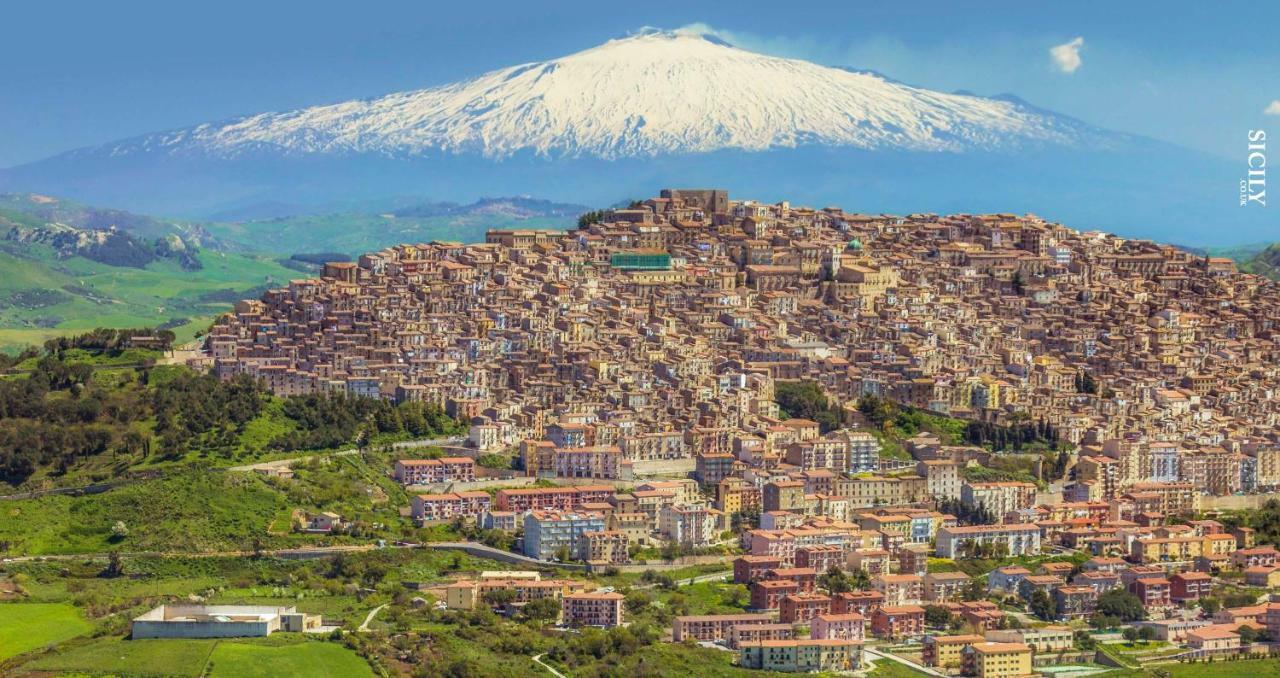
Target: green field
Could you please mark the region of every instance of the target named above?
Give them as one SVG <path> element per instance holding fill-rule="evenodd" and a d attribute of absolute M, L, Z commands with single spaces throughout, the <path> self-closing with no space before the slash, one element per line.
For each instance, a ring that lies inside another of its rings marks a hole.
<path fill-rule="evenodd" d="M 373 676 L 366 662 L 348 649 L 332 643 L 286 640 L 274 635 L 270 640 L 188 640 L 184 639 L 128 640 L 105 638 L 42 657 L 26 665 L 24 669 L 38 671 L 77 672 L 128 676 L 227 676 L 238 677 L 261 676 Z"/>
<path fill-rule="evenodd" d="M 1126 670 L 1118 670 L 1093 675 L 1099 678 L 1145 678 L 1151 676 L 1154 669 L 1160 669 L 1168 672 L 1172 678 L 1237 678 L 1243 676 L 1249 676 L 1255 678 L 1273 678 L 1280 677 L 1280 659 L 1264 659 L 1260 660 L 1229 661 L 1219 660 L 1210 663 L 1196 663 L 1192 664 L 1174 663 L 1159 664 L 1146 669 Z"/>
<path fill-rule="evenodd" d="M 93 627 L 74 606 L 63 604 L 19 603 L 0 603 L 0 661 L 33 650 L 52 645 L 89 632 Z"/>
<path fill-rule="evenodd" d="M 875 662 L 875 668 L 867 674 L 867 678 L 917 678 L 927 675 L 901 664 L 890 660 L 880 659 Z"/>
<path fill-rule="evenodd" d="M 117 638 L 105 638 L 42 657 L 22 668 L 43 671 L 78 672 L 97 674 L 155 676 L 200 676 L 217 641 L 205 640 L 124 640 Z"/>
<path fill-rule="evenodd" d="M 303 676 L 319 678 L 330 677 L 339 678 L 369 676 L 373 674 L 368 664 L 348 649 L 336 644 L 316 642 L 305 642 L 291 645 L 271 646 L 243 643 L 222 642 L 217 645 L 210 657 L 210 670 L 208 675 L 214 678 L 243 678 L 261 676 Z"/>
<path fill-rule="evenodd" d="M 207 327 L 216 314 L 230 309 L 232 302 L 263 286 L 278 285 L 307 274 L 283 266 L 268 257 L 206 251 L 197 254 L 204 268 L 196 271 L 185 271 L 173 261 L 156 261 L 143 268 L 110 266 L 79 257 L 58 259 L 50 247 L 38 244 L 23 244 L 19 252 L 10 242 L 6 251 L 0 250 L 0 303 L 0 349 L 38 344 L 52 336 L 103 327 L 138 327 L 168 324 L 182 343 Z M 53 291 L 50 297 L 34 305 L 15 303 L 11 300 L 36 291 Z"/>

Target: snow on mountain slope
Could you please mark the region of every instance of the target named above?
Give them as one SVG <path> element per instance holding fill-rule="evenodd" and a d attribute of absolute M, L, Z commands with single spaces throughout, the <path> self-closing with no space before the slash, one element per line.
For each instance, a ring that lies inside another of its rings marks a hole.
<path fill-rule="evenodd" d="M 503 69 L 441 87 L 279 113 L 270 113 L 137 138 L 92 149 L 95 154 L 128 155 L 141 152 L 198 153 L 230 158 L 252 151 L 282 152 L 288 155 L 353 153 L 404 156 L 443 152 L 501 158 L 527 152 L 544 157 L 640 157 L 727 149 L 758 150 L 816 145 L 919 151 L 1005 150 L 1039 146 L 1102 148 L 1123 137 L 1013 101 L 937 92 L 892 82 L 880 76 L 748 52 L 708 36 L 647 30 L 562 58 Z"/>

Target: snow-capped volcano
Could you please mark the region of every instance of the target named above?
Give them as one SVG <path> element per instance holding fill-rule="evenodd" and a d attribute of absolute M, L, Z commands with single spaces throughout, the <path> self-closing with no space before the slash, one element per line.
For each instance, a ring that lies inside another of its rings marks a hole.
<path fill-rule="evenodd" d="M 445 86 L 280 113 L 268 113 L 139 138 L 95 150 L 116 154 L 161 150 L 178 153 L 196 151 L 229 158 L 249 150 L 274 149 L 292 154 L 372 153 L 406 157 L 439 152 L 500 158 L 528 151 L 543 157 L 594 157 L 607 159 L 734 149 L 756 151 L 812 145 L 920 151 L 1005 150 L 1040 145 L 1103 147 L 1111 135 L 1078 122 L 1005 100 L 936 92 L 894 82 L 876 74 L 846 70 L 750 52 L 708 36 L 651 29 L 558 59 L 514 66 Z"/>
<path fill-rule="evenodd" d="M 199 218 L 225 213 L 300 213 L 345 200 L 373 204 L 394 196 L 463 203 L 494 195 L 522 195 L 596 206 L 645 195 L 665 186 L 718 186 L 745 197 L 844 207 L 865 212 L 1033 212 L 1078 226 L 1134 234 L 1155 234 L 1192 245 L 1207 239 L 1205 224 L 1232 224 L 1239 241 L 1270 239 L 1266 210 L 1239 210 L 1228 187 L 1238 181 L 1239 168 L 1229 161 L 1127 134 L 1112 132 L 1005 97 L 946 94 L 900 83 L 880 75 L 754 53 L 701 34 L 647 30 L 560 58 L 515 66 L 443 86 L 285 112 L 267 113 L 103 144 L 0 171 L 0 191 L 38 192 L 139 211 Z"/>

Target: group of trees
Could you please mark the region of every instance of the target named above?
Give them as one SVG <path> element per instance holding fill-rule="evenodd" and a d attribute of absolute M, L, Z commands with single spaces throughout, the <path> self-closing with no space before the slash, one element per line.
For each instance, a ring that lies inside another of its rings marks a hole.
<path fill-rule="evenodd" d="M 408 434 L 419 437 L 459 434 L 466 426 L 449 417 L 440 407 L 416 402 L 406 402 L 398 405 L 382 400 L 349 396 L 338 393 L 288 397 L 284 402 L 283 414 L 298 424 L 295 430 L 278 437 L 270 443 L 271 447 L 282 450 L 315 449 L 334 447 L 353 442 L 365 445 L 377 434 Z"/>
<path fill-rule="evenodd" d="M 1248 511 L 1235 512 L 1222 516 L 1221 520 L 1228 529 L 1239 527 L 1248 527 L 1255 530 L 1255 537 L 1258 543 L 1280 543 L 1280 499 L 1271 498 L 1267 500 L 1261 508 Z"/>
<path fill-rule="evenodd" d="M 811 420 L 819 424 L 821 432 L 825 433 L 841 427 L 843 419 L 841 410 L 830 403 L 819 385 L 814 381 L 782 382 L 775 383 L 775 399 L 779 406 L 788 416 L 798 418 Z"/>
<path fill-rule="evenodd" d="M 602 210 L 596 210 L 583 213 L 578 217 L 577 224 L 578 229 L 582 230 L 593 224 L 598 223 L 603 219 L 605 212 Z"/>
<path fill-rule="evenodd" d="M 957 499 L 943 497 L 937 500 L 938 510 L 943 513 L 953 515 L 964 525 L 988 525 L 997 523 L 997 517 L 981 503 L 976 506 L 970 506 Z"/>
<path fill-rule="evenodd" d="M 98 352 L 116 352 L 128 348 L 132 339 L 139 336 L 153 337 L 160 342 L 153 347 L 163 350 L 171 348 L 176 337 L 172 331 L 165 329 L 141 328 L 122 329 L 106 328 L 98 328 L 79 335 L 54 337 L 45 341 L 44 346 L 46 354 L 57 355 L 71 349 L 80 349 Z"/>
<path fill-rule="evenodd" d="M 971 539 L 961 541 L 959 548 L 960 558 L 967 559 L 1000 560 L 1009 557 L 1009 548 L 1006 542 L 982 542 Z"/>
<path fill-rule="evenodd" d="M 863 396 L 858 403 L 859 412 L 877 428 L 883 430 L 891 427 L 898 435 L 910 437 L 924 431 L 935 433 L 944 444 L 957 444 L 961 442 L 965 424 L 963 420 L 938 415 L 896 403 L 890 400 L 874 396 Z"/>
<path fill-rule="evenodd" d="M 84 459 L 110 454 L 113 462 L 157 455 L 164 459 L 179 459 L 194 452 L 230 457 L 245 449 L 244 435 L 250 423 L 261 416 L 274 397 L 260 384 L 245 374 L 226 380 L 183 368 L 140 366 L 127 371 L 113 371 L 111 379 L 96 380 L 93 365 L 63 357 L 71 347 L 110 351 L 139 332 L 108 330 L 55 341 L 25 376 L 0 381 L 0 482 L 20 485 L 41 468 L 63 473 Z M 321 449 L 366 442 L 378 434 L 430 437 L 464 432 L 465 425 L 447 416 L 439 407 L 417 403 L 394 404 L 381 400 L 329 394 L 287 397 L 279 400 L 279 411 L 288 422 L 266 445 L 279 450 Z"/>
<path fill-rule="evenodd" d="M 1007 426 L 1003 426 L 983 421 L 971 421 L 966 424 L 963 436 L 966 443 L 979 446 L 989 446 L 993 451 L 1020 450 L 1027 446 L 1036 445 L 1055 447 L 1059 439 L 1058 431 L 1049 423 L 1040 420 L 1035 422 L 1022 422 Z"/>
<path fill-rule="evenodd" d="M 827 571 L 818 577 L 817 584 L 832 594 L 837 594 L 857 590 L 867 589 L 870 585 L 870 579 L 868 573 L 860 567 L 848 573 L 836 566 L 832 566 Z"/>
<path fill-rule="evenodd" d="M 75 460 L 111 451 L 118 430 L 129 425 L 139 413 L 133 399 L 110 393 L 92 386 L 93 370 L 86 365 L 69 365 L 50 355 L 37 361 L 35 368 L 26 378 L 0 381 L 0 480 L 19 483 L 41 466 L 64 468 Z"/>
<path fill-rule="evenodd" d="M 1099 389 L 1097 381 L 1090 371 L 1086 370 L 1080 370 L 1075 377 L 1075 387 L 1077 392 L 1089 394 L 1097 394 Z"/>
<path fill-rule="evenodd" d="M 1135 595 L 1124 589 L 1112 589 L 1099 596 L 1095 614 L 1090 623 L 1096 628 L 1114 628 L 1125 622 L 1139 621 L 1146 618 L 1146 610 L 1141 600 Z"/>
<path fill-rule="evenodd" d="M 235 448 L 246 425 L 261 413 L 266 393 L 249 375 L 238 375 L 227 381 L 222 381 L 210 374 L 182 371 L 172 378 L 149 390 L 152 411 L 155 418 L 154 432 L 160 439 L 164 458 L 178 458 L 187 451 L 198 449 L 221 451 L 229 451 Z"/>

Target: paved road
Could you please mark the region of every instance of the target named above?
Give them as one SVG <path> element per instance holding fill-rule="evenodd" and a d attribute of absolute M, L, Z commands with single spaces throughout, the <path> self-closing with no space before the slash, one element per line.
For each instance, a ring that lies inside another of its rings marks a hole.
<path fill-rule="evenodd" d="M 423 447 L 435 447 L 442 446 L 459 445 L 467 439 L 461 436 L 448 437 L 431 439 L 424 439 L 398 442 L 391 445 L 395 449 L 407 449 Z"/>
<path fill-rule="evenodd" d="M 884 653 L 869 647 L 864 650 L 871 658 L 896 662 L 916 671 L 928 675 L 942 678 L 946 678 L 947 674 L 942 673 L 931 668 L 924 666 L 889 653 Z"/>
<path fill-rule="evenodd" d="M 367 632 L 369 625 L 381 610 L 389 605 L 385 603 L 371 610 L 366 617 L 363 623 L 357 629 L 358 632 Z"/>
<path fill-rule="evenodd" d="M 300 457 L 289 458 L 230 467 L 226 470 L 236 472 L 246 472 L 260 470 L 265 470 L 289 468 L 295 463 L 309 459 L 331 457 L 351 456 L 359 453 L 359 449 L 351 449 L 330 453 L 326 453 Z"/>
<path fill-rule="evenodd" d="M 495 548 L 479 542 L 465 541 L 467 542 L 428 542 L 416 546 L 433 549 L 460 551 L 464 551 L 474 556 L 487 558 L 503 562 L 536 566 L 568 567 L 575 568 L 575 564 L 559 563 L 541 560 L 510 551 Z M 581 569 L 580 565 L 575 569 Z"/>
<path fill-rule="evenodd" d="M 357 449 L 350 449 L 341 451 L 289 458 L 230 467 L 226 470 L 241 472 L 287 468 L 300 461 L 315 458 L 348 456 L 357 454 L 361 451 Z M 459 444 L 466 439 L 455 436 L 442 438 L 425 439 L 398 442 L 391 446 L 396 449 L 408 449 Z"/>
<path fill-rule="evenodd" d="M 558 678 L 567 678 L 566 676 L 551 666 L 542 662 L 541 659 L 546 653 L 531 657 L 533 662 L 544 668 Z"/>
<path fill-rule="evenodd" d="M 734 573 L 731 569 L 726 571 L 716 572 L 698 576 L 688 579 L 684 579 L 676 580 L 675 585 L 681 586 L 714 581 L 720 581 Z M 657 587 L 658 583 L 653 583 L 634 587 L 638 589 L 645 589 Z M 668 566 L 655 566 L 653 569 L 660 572 L 663 567 L 687 567 L 674 565 Z"/>

